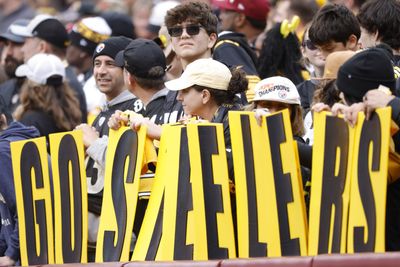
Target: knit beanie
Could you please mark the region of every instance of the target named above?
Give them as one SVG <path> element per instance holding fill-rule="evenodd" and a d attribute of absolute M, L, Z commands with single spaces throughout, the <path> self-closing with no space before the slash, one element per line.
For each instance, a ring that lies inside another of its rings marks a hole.
<path fill-rule="evenodd" d="M 105 55 L 110 57 L 115 60 L 116 55 L 121 51 L 125 49 L 128 44 L 133 40 L 124 36 L 119 36 L 117 37 L 111 37 L 108 39 L 98 44 L 93 54 L 93 61 L 97 57 L 101 55 Z"/>
<path fill-rule="evenodd" d="M 358 101 L 362 101 L 363 97 L 367 91 L 378 88 L 380 84 L 389 88 L 393 92 L 395 89 L 396 79 L 395 81 L 394 70 L 391 61 L 387 54 L 381 48 L 370 48 L 356 54 L 344 63 L 339 69 L 336 83 L 339 90 L 345 94 L 345 96 L 349 96 Z"/>

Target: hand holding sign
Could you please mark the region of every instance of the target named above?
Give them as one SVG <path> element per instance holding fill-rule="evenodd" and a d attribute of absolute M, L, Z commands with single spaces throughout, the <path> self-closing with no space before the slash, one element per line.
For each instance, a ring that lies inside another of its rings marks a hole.
<path fill-rule="evenodd" d="M 375 109 L 380 108 L 386 107 L 391 100 L 395 98 L 387 88 L 383 86 L 381 86 L 377 89 L 368 91 L 364 97 L 363 100 L 364 105 L 365 103 L 366 109 L 366 119 L 369 120 L 371 114 Z"/>

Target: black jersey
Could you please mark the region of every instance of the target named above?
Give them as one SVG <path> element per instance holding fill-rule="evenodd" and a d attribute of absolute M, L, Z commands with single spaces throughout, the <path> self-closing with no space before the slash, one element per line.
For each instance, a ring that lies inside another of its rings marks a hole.
<path fill-rule="evenodd" d="M 178 121 L 182 117 L 183 113 L 183 109 L 181 103 L 176 99 L 178 91 L 171 91 L 165 88 L 154 95 L 145 108 L 143 116 L 150 118 L 150 120 L 156 124 L 160 125 L 168 123 L 174 123 Z"/>
<path fill-rule="evenodd" d="M 213 51 L 213 59 L 214 59 L 223 63 L 229 67 L 236 66 L 242 66 L 242 68 L 246 73 L 248 75 L 259 75 L 256 68 L 257 64 L 257 58 L 255 53 L 249 45 L 244 35 L 240 33 L 232 32 L 223 32 L 219 36 Z"/>
<path fill-rule="evenodd" d="M 306 80 L 297 85 L 296 85 L 299 95 L 300 95 L 301 105 L 304 111 L 304 116 L 310 110 L 313 100 L 314 92 L 316 88 L 316 82 L 312 80 Z"/>
<path fill-rule="evenodd" d="M 242 93 L 240 99 L 239 104 L 245 105 L 254 98 L 254 85 L 260 81 L 257 70 L 257 57 L 253 49 L 249 45 L 244 35 L 240 33 L 232 32 L 222 32 L 219 37 L 214 48 L 213 55 L 213 59 L 225 64 L 229 67 L 241 67 L 246 74 L 246 76 L 249 82 L 248 90 L 246 93 Z"/>

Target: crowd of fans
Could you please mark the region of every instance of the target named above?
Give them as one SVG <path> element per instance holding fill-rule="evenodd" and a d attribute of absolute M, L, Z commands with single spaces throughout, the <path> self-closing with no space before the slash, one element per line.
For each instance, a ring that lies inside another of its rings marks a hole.
<path fill-rule="evenodd" d="M 88 178 L 89 220 L 89 254 L 94 252 L 101 209 L 109 128 L 116 129 L 125 124 L 136 130 L 146 124 L 150 139 L 159 140 L 162 135 L 162 124 L 180 122 L 195 119 L 223 123 L 230 178 L 234 182 L 227 114 L 229 110 L 252 110 L 258 116 L 289 108 L 294 138 L 298 143 L 304 188 L 307 193 L 311 184 L 311 160 L 313 141 L 313 113 L 328 110 L 335 114 L 343 114 L 348 122 L 355 125 L 358 112 L 366 112 L 368 117 L 376 108 L 392 106 L 392 121 L 400 127 L 400 84 L 398 78 L 400 71 L 400 0 L 337 0 L 327 1 L 305 0 L 211 0 L 207 1 L 117 0 L 68 0 L 48 1 L 0 0 L 0 7 L 0 215 L 1 221 L 0 246 L 0 266 L 16 265 L 19 261 L 18 224 L 10 154 L 10 142 L 76 129 L 82 131 L 87 158 L 86 173 Z M 386 251 L 400 250 L 400 190 L 399 173 L 392 172 L 388 187 L 386 229 Z M 396 154 L 400 151 L 400 133 L 393 131 L 391 153 Z M 141 116 L 126 116 L 126 111 L 130 111 Z"/>

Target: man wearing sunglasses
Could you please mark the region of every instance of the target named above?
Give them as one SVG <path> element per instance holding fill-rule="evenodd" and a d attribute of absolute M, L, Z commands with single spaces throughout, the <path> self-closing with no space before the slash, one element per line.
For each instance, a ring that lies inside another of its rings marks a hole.
<path fill-rule="evenodd" d="M 207 4 L 199 2 L 189 2 L 184 4 L 179 5 L 172 9 L 170 9 L 165 17 L 165 23 L 171 38 L 171 42 L 173 49 L 178 57 L 180 58 L 183 69 L 185 69 L 188 64 L 200 58 L 211 58 L 212 49 L 216 42 L 217 38 L 217 29 L 218 19 L 212 12 L 210 8 Z"/>
<path fill-rule="evenodd" d="M 211 58 L 212 54 L 212 49 L 217 41 L 217 30 L 218 18 L 212 13 L 211 9 L 207 4 L 200 2 L 189 2 L 176 6 L 168 11 L 165 17 L 165 25 L 171 38 L 171 42 L 172 48 L 176 55 L 180 60 L 183 70 L 185 70 L 186 66 L 197 59 L 204 58 Z M 167 101 L 172 102 L 176 100 L 178 92 L 170 90 L 167 95 Z"/>

